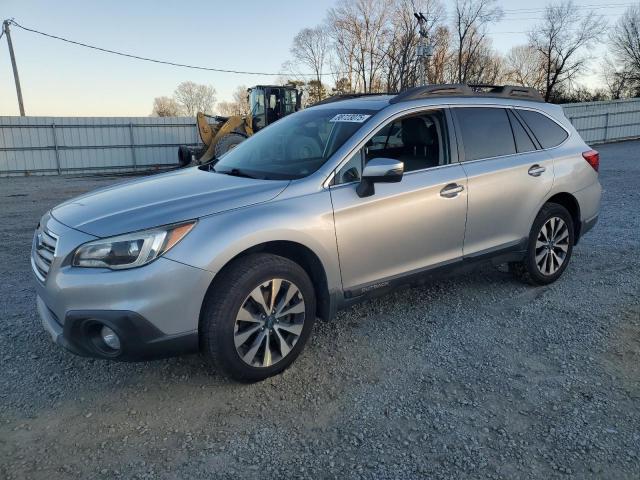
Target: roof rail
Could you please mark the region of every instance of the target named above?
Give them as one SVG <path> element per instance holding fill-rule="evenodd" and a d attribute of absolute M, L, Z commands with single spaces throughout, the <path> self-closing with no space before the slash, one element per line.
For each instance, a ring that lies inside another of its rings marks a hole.
<path fill-rule="evenodd" d="M 396 93 L 348 93 L 346 94 L 339 94 L 331 96 L 315 103 L 310 106 L 316 106 L 335 102 L 349 99 L 367 96 L 393 95 Z"/>
<path fill-rule="evenodd" d="M 487 89 L 486 94 L 492 96 L 516 97 L 520 98 L 543 101 L 543 97 L 537 89 L 531 87 L 508 85 L 504 85 L 470 84 L 469 87 L 478 93 L 486 93 L 482 91 Z"/>
<path fill-rule="evenodd" d="M 528 87 L 505 85 L 503 86 L 479 84 L 443 84 L 441 85 L 430 85 L 415 87 L 399 94 L 390 100 L 390 104 L 438 96 L 445 97 L 470 96 L 479 96 L 509 98 L 518 98 L 544 102 L 543 98 L 539 92 L 534 88 Z"/>

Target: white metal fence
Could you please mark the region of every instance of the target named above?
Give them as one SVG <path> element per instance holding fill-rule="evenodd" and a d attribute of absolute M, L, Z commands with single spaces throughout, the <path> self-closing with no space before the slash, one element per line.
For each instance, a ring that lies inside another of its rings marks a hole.
<path fill-rule="evenodd" d="M 587 143 L 593 144 L 602 143 L 640 137 L 640 98 L 608 101 L 567 104 L 563 106 L 565 114 Z"/>
<path fill-rule="evenodd" d="M 199 143 L 194 118 L 174 117 L 155 118 L 145 117 L 4 117 L 0 116 L 0 176 L 39 174 L 57 174 L 126 171 L 176 165 L 178 145 L 195 145 Z M 607 101 L 564 105 L 564 112 L 587 142 L 594 144 L 632 138 L 640 138 L 640 99 Z"/>
<path fill-rule="evenodd" d="M 165 117 L 161 118 L 141 117 L 0 117 L 0 176 L 35 174 L 58 174 L 120 171 L 152 168 L 177 164 L 178 145 L 197 145 L 199 141 L 193 117 Z"/>

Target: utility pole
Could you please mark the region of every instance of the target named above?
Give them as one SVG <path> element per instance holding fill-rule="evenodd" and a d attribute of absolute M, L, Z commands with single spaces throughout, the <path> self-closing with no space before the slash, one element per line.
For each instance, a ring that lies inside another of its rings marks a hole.
<path fill-rule="evenodd" d="M 420 38 L 417 50 L 417 54 L 419 69 L 419 77 L 421 85 L 427 85 L 428 81 L 427 77 L 430 59 L 433 55 L 433 48 L 429 39 L 427 27 L 427 19 L 422 12 L 413 13 L 418 22 Z"/>
<path fill-rule="evenodd" d="M 7 37 L 9 51 L 14 77 L 19 107 L 20 112 L 20 116 L 25 116 L 25 113 L 21 88 L 15 56 L 12 42 L 10 32 L 10 20 L 6 19 L 3 23 L 3 30 Z"/>

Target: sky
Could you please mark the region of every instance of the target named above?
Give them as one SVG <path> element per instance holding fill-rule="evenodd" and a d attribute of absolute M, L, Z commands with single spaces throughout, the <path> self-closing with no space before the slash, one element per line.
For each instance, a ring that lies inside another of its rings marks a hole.
<path fill-rule="evenodd" d="M 258 2 L 253 0 L 235 1 L 191 1 L 112 0 L 108 1 L 68 0 L 0 0 L 0 19 L 13 18 L 24 26 L 73 40 L 127 53 L 181 63 L 228 69 L 279 73 L 283 63 L 292 58 L 289 51 L 293 37 L 302 28 L 315 26 L 325 18 L 327 10 L 335 4 L 335 0 Z M 149 116 L 155 96 L 171 96 L 179 82 L 187 80 L 215 86 L 218 101 L 228 101 L 237 86 L 273 83 L 277 76 L 233 74 L 194 70 L 140 61 L 91 50 L 44 37 L 12 27 L 11 31 L 27 115 L 56 116 Z M 505 19 L 490 28 L 494 48 L 503 53 L 513 46 L 527 42 L 526 31 L 539 21 L 541 13 L 529 10 L 542 7 L 545 3 L 520 0 L 503 0 L 499 3 L 505 11 Z M 0 40 L 0 115 L 19 115 L 16 94 L 6 39 Z M 623 0 L 578 0 L 578 4 L 593 7 L 613 23 L 631 2 Z M 587 86 L 597 83 L 597 76 L 593 73 L 585 78 Z M 604 49 L 598 48 L 595 54 L 602 55 Z"/>

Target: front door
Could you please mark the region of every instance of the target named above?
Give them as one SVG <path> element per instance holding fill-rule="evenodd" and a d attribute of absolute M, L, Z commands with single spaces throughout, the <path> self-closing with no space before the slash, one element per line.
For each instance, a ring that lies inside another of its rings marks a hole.
<path fill-rule="evenodd" d="M 364 147 L 339 170 L 330 189 L 334 212 L 335 225 L 343 287 L 347 296 L 355 296 L 375 288 L 384 286 L 400 277 L 461 259 L 467 208 L 466 176 L 460 164 L 451 162 L 449 127 L 444 110 L 431 110 L 417 115 L 407 116 L 394 121 L 381 128 Z M 405 173 L 400 183 L 375 183 L 375 194 L 361 199 L 356 192 L 363 164 L 375 157 L 393 158 L 404 161 Z"/>

